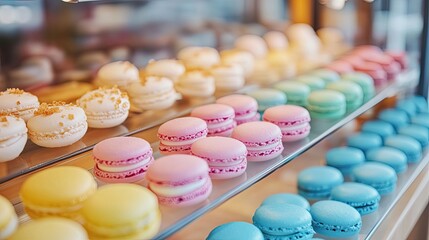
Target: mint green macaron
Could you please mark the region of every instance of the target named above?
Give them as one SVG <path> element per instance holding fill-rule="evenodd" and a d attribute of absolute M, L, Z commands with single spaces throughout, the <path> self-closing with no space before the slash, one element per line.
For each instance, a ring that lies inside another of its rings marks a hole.
<path fill-rule="evenodd" d="M 336 72 L 332 70 L 326 69 L 318 69 L 311 72 L 310 71 L 310 75 L 320 78 L 327 84 L 341 80 L 340 79 L 340 75 Z"/>
<path fill-rule="evenodd" d="M 334 82 L 327 85 L 326 89 L 334 90 L 340 92 L 345 95 L 346 101 L 346 108 L 348 112 L 355 110 L 357 108 L 362 105 L 363 101 L 363 95 L 362 88 L 357 84 L 353 82 L 349 81 L 337 81 L 339 82 Z"/>
<path fill-rule="evenodd" d="M 301 106 L 305 106 L 307 102 L 308 95 L 309 95 L 311 90 L 309 86 L 303 83 L 296 81 L 282 81 L 278 83 L 276 83 L 273 87 L 276 89 L 281 91 L 286 94 L 288 104 L 296 105 Z"/>
<path fill-rule="evenodd" d="M 360 72 L 349 72 L 351 73 L 346 73 L 341 75 L 341 80 L 354 82 L 355 83 L 359 85 L 362 89 L 363 95 L 363 102 L 365 102 L 372 98 L 375 94 L 375 90 L 374 83 L 373 79 L 367 74 Z"/>
<path fill-rule="evenodd" d="M 259 89 L 248 93 L 246 94 L 254 98 L 258 103 L 258 111 L 262 113 L 268 108 L 280 105 L 283 105 L 287 103 L 287 98 L 286 94 L 279 90 L 268 88 L 262 88 L 264 89 Z"/>
<path fill-rule="evenodd" d="M 295 80 L 299 82 L 301 82 L 309 86 L 311 90 L 311 91 L 323 89 L 326 85 L 325 81 L 322 78 L 310 75 L 300 75 L 302 76 L 298 76 Z"/>
<path fill-rule="evenodd" d="M 326 89 L 322 90 L 313 91 L 309 96 L 307 102 L 307 108 L 309 111 L 312 118 L 325 119 L 332 119 L 341 118 L 346 112 L 346 100 L 345 96 L 341 93 L 333 90 Z"/>

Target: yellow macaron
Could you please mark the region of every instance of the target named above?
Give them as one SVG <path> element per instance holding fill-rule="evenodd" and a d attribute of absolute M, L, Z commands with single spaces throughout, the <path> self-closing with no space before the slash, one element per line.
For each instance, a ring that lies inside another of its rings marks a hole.
<path fill-rule="evenodd" d="M 16 232 L 8 240 L 29 240 L 27 239 L 36 240 L 87 240 L 88 236 L 84 228 L 79 224 L 71 220 L 65 218 L 53 217 L 48 217 L 31 221 L 20 226 Z"/>
<path fill-rule="evenodd" d="M 61 166 L 59 167 L 53 167 L 36 173 L 29 177 L 24 183 L 20 191 L 20 196 L 26 211 L 31 218 L 36 218 L 48 216 L 59 216 L 79 220 L 79 213 L 83 203 L 89 196 L 95 192 L 97 185 L 92 175 L 86 170 L 82 168 L 71 166 Z"/>
<path fill-rule="evenodd" d="M 0 239 L 7 239 L 16 229 L 18 225 L 18 219 L 13 206 L 6 198 L 0 195 Z"/>
<path fill-rule="evenodd" d="M 161 223 L 160 217 L 160 213 L 156 196 L 149 190 L 141 186 L 133 184 L 114 184 L 101 187 L 90 197 L 86 200 L 82 209 L 82 214 L 84 218 L 84 226 L 87 230 L 91 239 L 119 239 L 123 240 L 130 239 L 150 239 L 154 237 L 158 231 Z"/>

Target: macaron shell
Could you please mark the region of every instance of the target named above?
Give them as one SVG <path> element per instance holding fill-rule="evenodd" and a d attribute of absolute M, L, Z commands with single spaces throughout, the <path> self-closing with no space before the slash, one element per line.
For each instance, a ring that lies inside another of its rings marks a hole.
<path fill-rule="evenodd" d="M 206 137 L 208 138 L 201 139 L 192 144 L 191 152 L 193 156 L 194 155 L 204 159 L 208 162 L 210 166 L 232 166 L 236 164 L 241 162 L 245 157 L 247 153 L 246 146 L 241 142 L 237 140 L 232 138 L 222 137 Z"/>
<path fill-rule="evenodd" d="M 235 94 L 227 96 L 223 97 L 222 97 L 216 100 L 216 103 L 223 104 L 231 106 L 234 110 L 236 114 L 236 116 L 239 115 L 247 113 L 251 111 L 256 111 L 258 107 L 258 105 L 257 101 L 253 98 L 249 96 L 236 94 Z"/>
<path fill-rule="evenodd" d="M 134 137 L 114 137 L 102 141 L 95 145 L 93 150 L 93 154 L 95 158 L 105 161 L 117 162 L 118 165 L 122 161 L 128 160 L 127 163 L 131 159 L 135 159 L 141 156 L 152 152 L 150 144 L 145 140 L 140 138 Z"/>
<path fill-rule="evenodd" d="M 281 138 L 281 131 L 279 127 L 272 123 L 266 122 L 250 122 L 239 125 L 235 128 L 232 134 L 232 138 L 239 140 L 247 146 L 262 146 L 273 143 L 277 141 Z"/>
<path fill-rule="evenodd" d="M 207 104 L 209 105 L 205 105 L 198 107 L 194 108 L 191 113 L 191 116 L 203 119 L 212 123 L 218 123 L 230 118 L 234 118 L 235 114 L 234 109 L 231 107 L 227 105 L 221 104 Z"/>
<path fill-rule="evenodd" d="M 158 135 L 162 140 L 162 136 L 163 136 L 170 141 L 180 141 L 181 138 L 190 139 L 197 138 L 196 134 L 207 135 L 207 125 L 205 121 L 201 119 L 193 117 L 183 117 L 181 118 L 177 118 L 166 122 L 159 127 L 158 131 Z"/>
<path fill-rule="evenodd" d="M 139 71 L 134 65 L 127 61 L 116 61 L 118 62 L 113 62 L 103 65 L 99 70 L 97 74 L 96 81 L 97 85 L 110 87 L 116 85 L 123 88 L 130 84 L 134 82 L 139 82 Z"/>
<path fill-rule="evenodd" d="M 23 119 L 12 116 L 4 116 L 0 118 L 0 162 L 12 160 L 19 156 L 23 149 L 27 141 L 27 130 L 26 125 Z"/>
<path fill-rule="evenodd" d="M 401 151 L 397 149 L 390 147 L 380 147 L 382 148 L 372 149 L 374 150 L 369 150 L 367 154 L 367 161 L 372 161 L 382 163 L 387 165 L 395 169 L 396 173 L 400 173 L 406 170 L 407 168 L 407 156 Z"/>
<path fill-rule="evenodd" d="M 381 163 L 373 162 L 369 162 L 354 168 L 352 171 L 351 177 L 353 181 L 369 185 L 375 188 L 381 195 L 389 193 L 394 190 L 396 185 L 397 177 L 395 170 L 389 166 Z"/>
<path fill-rule="evenodd" d="M 32 117 L 34 112 L 39 106 L 39 102 L 37 97 L 27 92 L 22 91 L 18 89 L 9 89 L 3 92 L 0 92 L 0 114 L 7 114 L 11 113 L 20 117 L 24 119 L 24 121 L 28 121 Z"/>
<path fill-rule="evenodd" d="M 290 204 L 294 205 L 299 206 L 308 210 L 310 210 L 310 205 L 308 201 L 300 195 L 287 193 L 277 193 L 279 194 L 275 194 L 271 195 L 264 200 L 261 204 L 261 205 L 280 204 Z"/>
<path fill-rule="evenodd" d="M 347 204 L 353 207 L 362 215 L 368 214 L 373 212 L 377 210 L 380 199 L 381 198 L 379 194 L 376 189 L 367 185 L 359 183 L 348 182 L 338 186 L 332 189 L 331 194 L 331 200 L 339 201 Z"/>
<path fill-rule="evenodd" d="M 221 225 L 212 230 L 206 239 L 207 240 L 222 240 L 226 239 L 243 240 L 264 240 L 264 237 L 261 231 L 257 227 L 252 224 L 245 222 L 230 222 Z"/>

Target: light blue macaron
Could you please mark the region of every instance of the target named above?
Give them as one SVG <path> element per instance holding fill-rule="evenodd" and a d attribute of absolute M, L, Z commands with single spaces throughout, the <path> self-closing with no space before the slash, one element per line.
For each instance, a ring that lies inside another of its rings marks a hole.
<path fill-rule="evenodd" d="M 309 74 L 316 77 L 321 78 L 326 84 L 338 81 L 340 80 L 340 75 L 336 72 L 332 70 L 326 69 L 316 69 L 318 70 L 311 71 Z"/>
<path fill-rule="evenodd" d="M 309 86 L 311 90 L 311 91 L 318 90 L 325 88 L 326 84 L 324 80 L 322 80 L 322 78 L 310 75 L 302 75 L 300 76 L 299 76 L 295 79 L 296 81 L 301 82 Z"/>
<path fill-rule="evenodd" d="M 379 119 L 387 122 L 392 124 L 396 130 L 403 126 L 404 126 L 408 125 L 410 120 L 406 112 L 398 109 L 394 109 L 392 108 L 390 109 L 386 109 L 380 112 L 378 116 Z"/>
<path fill-rule="evenodd" d="M 287 103 L 289 104 L 301 106 L 306 106 L 307 102 L 308 95 L 309 95 L 311 91 L 309 86 L 305 84 L 300 82 L 287 80 L 288 81 L 283 81 L 276 83 L 273 87 L 276 89 L 281 91 L 285 93 L 287 97 Z"/>
<path fill-rule="evenodd" d="M 302 170 L 298 175 L 298 191 L 300 195 L 308 199 L 318 199 L 329 198 L 332 188 L 341 184 L 344 182 L 344 177 L 338 169 L 332 167 L 326 166 L 315 166 Z"/>
<path fill-rule="evenodd" d="M 387 138 L 386 138 L 385 142 L 385 146 L 387 146 L 395 148 L 404 152 L 407 157 L 407 162 L 410 163 L 420 162 L 422 155 L 422 150 L 421 146 L 419 142 L 413 138 L 407 136 L 401 135 L 395 135 Z"/>
<path fill-rule="evenodd" d="M 371 186 L 377 190 L 380 195 L 391 193 L 395 189 L 397 180 L 397 176 L 395 170 L 388 165 L 376 162 L 369 162 L 362 165 L 356 167 L 352 170 L 351 177 L 353 181 Z"/>
<path fill-rule="evenodd" d="M 274 194 L 266 198 L 261 204 L 261 205 L 274 204 L 290 204 L 299 206 L 308 210 L 310 209 L 310 205 L 308 201 L 303 197 L 299 195 L 295 194 L 285 193 L 280 193 L 278 194 Z"/>
<path fill-rule="evenodd" d="M 398 134 L 408 136 L 413 138 L 419 142 L 421 144 L 422 148 L 425 148 L 429 143 L 429 130 L 426 128 L 425 127 L 413 124 L 409 125 L 402 127 L 398 130 Z"/>
<path fill-rule="evenodd" d="M 259 89 L 248 93 L 246 94 L 254 98 L 258 103 L 258 111 L 262 113 L 268 108 L 275 106 L 287 104 L 287 96 L 282 91 L 274 89 L 269 88 L 265 88 L 263 89 Z"/>
<path fill-rule="evenodd" d="M 378 209 L 380 199 L 380 195 L 377 190 L 370 186 L 364 184 L 352 182 L 348 182 L 334 188 L 331 193 L 331 200 L 339 201 L 347 204 L 355 208 L 361 215 L 365 215 L 373 212 Z"/>
<path fill-rule="evenodd" d="M 267 239 L 283 239 L 287 240 L 304 239 L 310 239 L 314 236 L 314 231 L 312 227 L 311 216 L 307 210 L 298 206 L 290 204 L 268 204 L 266 205 L 261 205 L 255 212 L 253 218 L 253 224 L 261 230 L 266 240 Z"/>
<path fill-rule="evenodd" d="M 429 129 L 429 113 L 420 113 L 413 117 L 412 116 L 411 123 L 414 124 L 419 125 L 425 127 Z"/>
<path fill-rule="evenodd" d="M 395 148 L 389 147 L 380 147 L 382 148 L 373 149 L 368 151 L 367 156 L 367 161 L 370 161 L 382 163 L 387 165 L 391 167 L 395 170 L 396 173 L 400 173 L 404 172 L 407 168 L 407 158 L 405 154 L 401 151 Z"/>
<path fill-rule="evenodd" d="M 317 202 L 311 206 L 310 212 L 312 216 L 313 220 L 312 221 L 314 230 L 318 233 L 328 237 L 341 238 L 351 237 L 356 235 L 360 232 L 362 225 L 362 221 L 361 216 L 357 210 L 349 205 L 342 202 L 330 200 L 326 200 Z"/>
<path fill-rule="evenodd" d="M 408 99 L 411 99 L 413 101 L 417 108 L 417 112 L 422 113 L 427 113 L 429 112 L 428 103 L 426 99 L 422 96 L 416 95 L 413 96 Z"/>
<path fill-rule="evenodd" d="M 408 114 L 408 117 L 412 117 L 416 115 L 417 113 L 417 107 L 414 102 L 410 99 L 402 99 L 398 101 L 397 101 L 396 105 L 396 109 L 402 110 Z"/>
<path fill-rule="evenodd" d="M 341 171 L 341 173 L 345 176 L 349 175 L 352 169 L 357 166 L 365 162 L 365 156 L 361 149 L 350 147 L 336 147 L 338 148 L 333 148 L 328 151 L 325 156 L 326 161 L 327 165 L 336 168 Z"/>
<path fill-rule="evenodd" d="M 347 145 L 351 147 L 357 148 L 361 150 L 365 153 L 369 150 L 375 148 L 381 147 L 382 145 L 382 140 L 380 136 L 376 134 L 372 133 L 361 132 L 353 135 L 347 138 Z"/>
<path fill-rule="evenodd" d="M 206 239 L 209 240 L 264 240 L 264 237 L 261 231 L 257 227 L 252 224 L 245 222 L 230 222 L 221 225 L 212 230 Z"/>
<path fill-rule="evenodd" d="M 389 123 L 384 121 L 378 120 L 374 120 L 372 121 L 368 121 L 363 124 L 361 128 L 361 131 L 367 133 L 373 133 L 379 135 L 383 140 L 387 137 L 395 134 L 395 130 L 392 124 Z"/>

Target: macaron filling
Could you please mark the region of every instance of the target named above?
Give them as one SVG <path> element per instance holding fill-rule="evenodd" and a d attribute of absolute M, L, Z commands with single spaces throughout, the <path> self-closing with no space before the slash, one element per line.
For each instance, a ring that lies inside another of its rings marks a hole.
<path fill-rule="evenodd" d="M 242 161 L 235 164 L 231 166 L 223 167 L 209 166 L 210 170 L 209 171 L 210 176 L 215 175 L 220 175 L 229 173 L 232 174 L 244 172 L 247 167 L 247 162 L 246 160 L 242 160 Z"/>
<path fill-rule="evenodd" d="M 0 148 L 3 148 L 8 147 L 20 141 L 21 139 L 26 137 L 27 135 L 27 131 L 24 132 L 15 134 L 11 136 L 0 139 Z"/>
<path fill-rule="evenodd" d="M 266 239 L 277 239 L 281 236 L 281 239 L 306 239 L 313 236 L 314 232 L 313 228 L 310 223 L 309 225 L 295 228 L 275 228 L 259 226 L 260 225 L 255 224 L 262 232 Z"/>
<path fill-rule="evenodd" d="M 359 179 L 355 179 L 356 182 L 362 183 L 370 186 L 376 189 L 381 195 L 389 193 L 396 187 L 396 181 L 392 181 L 376 182 L 369 182 Z"/>
<path fill-rule="evenodd" d="M 320 187 L 322 188 L 314 188 L 310 189 L 301 187 L 303 186 L 298 186 L 298 193 L 301 195 L 305 197 L 316 198 L 327 198 L 330 196 L 331 188 L 327 187 L 327 188 Z"/>
<path fill-rule="evenodd" d="M 325 224 L 314 219 L 312 221 L 312 225 L 315 231 L 319 233 L 324 234 L 328 233 L 329 236 L 331 232 L 350 233 L 350 235 L 354 235 L 354 234 L 359 232 L 362 226 L 362 221 L 350 226 L 345 226 L 335 225 Z"/>

